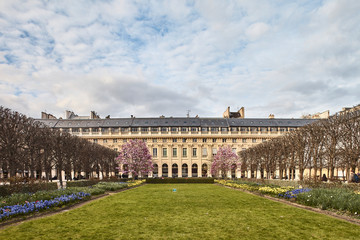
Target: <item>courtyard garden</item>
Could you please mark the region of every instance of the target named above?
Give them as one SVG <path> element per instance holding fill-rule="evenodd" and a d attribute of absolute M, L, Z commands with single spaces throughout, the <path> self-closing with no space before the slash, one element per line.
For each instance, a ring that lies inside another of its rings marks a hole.
<path fill-rule="evenodd" d="M 18 225 L 5 227 L 0 232 L 0 239 L 87 239 L 91 238 L 104 239 L 261 239 L 357 239 L 360 231 L 360 226 L 324 215 L 293 207 L 258 196 L 212 184 L 148 184 L 143 186 L 114 194 L 92 201 L 81 207 L 54 215 L 25 222 Z"/>

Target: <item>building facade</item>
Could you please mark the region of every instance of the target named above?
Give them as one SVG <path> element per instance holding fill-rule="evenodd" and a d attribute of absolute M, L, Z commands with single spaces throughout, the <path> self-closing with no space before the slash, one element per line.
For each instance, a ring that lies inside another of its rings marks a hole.
<path fill-rule="evenodd" d="M 206 177 L 211 176 L 210 172 L 211 164 L 213 158 L 220 146 L 229 146 L 235 154 L 262 142 L 278 137 L 314 121 L 313 119 L 278 119 L 273 117 L 265 118 L 244 118 L 243 109 L 239 118 L 232 118 L 229 113 L 225 118 L 199 118 L 201 117 L 173 118 L 162 117 L 156 118 L 107 118 L 103 119 L 99 118 L 85 118 L 55 119 L 51 118 L 38 120 L 51 127 L 88 140 L 115 150 L 119 151 L 122 145 L 132 139 L 139 139 L 146 142 L 153 159 L 155 169 L 149 177 Z M 232 177 L 248 177 L 248 172 L 238 169 L 230 173 Z"/>

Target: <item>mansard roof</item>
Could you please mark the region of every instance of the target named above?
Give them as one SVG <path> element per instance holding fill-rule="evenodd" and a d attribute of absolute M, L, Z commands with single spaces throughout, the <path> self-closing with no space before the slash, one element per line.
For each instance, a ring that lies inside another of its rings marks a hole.
<path fill-rule="evenodd" d="M 264 118 L 246 118 L 242 119 L 230 118 L 174 118 L 122 118 L 100 119 L 70 119 L 72 120 L 64 119 L 39 119 L 37 120 L 52 128 L 83 128 L 90 127 L 88 128 L 99 127 L 103 128 L 110 127 L 300 127 L 311 123 L 318 120 L 314 119 L 292 119 L 276 118 L 272 119 Z"/>

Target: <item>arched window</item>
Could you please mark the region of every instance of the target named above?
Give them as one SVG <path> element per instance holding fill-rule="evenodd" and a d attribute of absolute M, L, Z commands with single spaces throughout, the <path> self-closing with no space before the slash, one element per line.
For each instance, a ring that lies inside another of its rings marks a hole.
<path fill-rule="evenodd" d="M 236 178 L 236 168 L 237 168 L 236 164 L 232 164 L 231 171 L 231 176 L 232 178 Z"/>
<path fill-rule="evenodd" d="M 163 164 L 162 167 L 162 177 L 168 177 L 168 165 L 167 164 Z"/>
<path fill-rule="evenodd" d="M 172 166 L 172 177 L 178 177 L 178 166 L 175 162 Z"/>
<path fill-rule="evenodd" d="M 182 167 L 182 177 L 188 177 L 188 165 L 187 164 L 183 164 Z"/>
<path fill-rule="evenodd" d="M 192 177 L 198 177 L 198 165 L 196 164 L 192 164 Z"/>
<path fill-rule="evenodd" d="M 202 164 L 202 177 L 207 177 L 207 174 L 208 168 L 207 164 L 203 163 L 205 164 Z"/>
<path fill-rule="evenodd" d="M 122 178 L 128 178 L 129 177 L 128 172 L 128 166 L 129 165 L 125 164 L 123 166 L 123 171 Z"/>
<path fill-rule="evenodd" d="M 153 177 L 158 177 L 158 166 L 159 165 L 155 164 L 153 166 L 154 170 L 153 168 Z"/>

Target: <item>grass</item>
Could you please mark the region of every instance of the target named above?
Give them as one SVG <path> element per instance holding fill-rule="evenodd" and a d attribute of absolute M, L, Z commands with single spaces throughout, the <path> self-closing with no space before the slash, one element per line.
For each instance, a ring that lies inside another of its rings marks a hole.
<path fill-rule="evenodd" d="M 52 216 L 23 223 L 19 225 L 6 228 L 0 231 L 0 239 L 261 239 L 357 239 L 360 231 L 359 226 L 323 215 L 296 208 L 253 195 L 211 184 L 172 184 L 156 185 L 150 184 L 141 187 L 118 193 L 102 199 L 96 200 L 80 208 Z M 172 188 L 176 188 L 177 192 L 172 192 Z"/>

